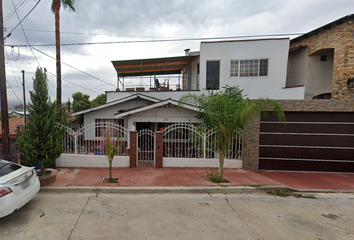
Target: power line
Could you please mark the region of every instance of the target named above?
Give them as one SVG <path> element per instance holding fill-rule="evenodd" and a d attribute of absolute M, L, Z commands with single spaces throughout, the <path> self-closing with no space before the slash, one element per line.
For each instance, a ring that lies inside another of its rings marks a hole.
<path fill-rule="evenodd" d="M 95 79 L 106 84 L 110 85 L 114 87 L 116 87 L 115 85 L 100 79 L 90 74 L 83 71 L 64 62 L 61 62 L 61 63 L 78 71 Z M 51 58 L 55 60 L 56 60 L 55 58 L 34 47 L 32 48 L 46 56 Z"/>
<path fill-rule="evenodd" d="M 148 36 L 140 35 L 142 36 L 137 35 L 133 35 L 117 34 L 107 34 L 99 33 L 81 32 L 70 32 L 62 31 L 59 33 L 64 34 L 83 35 L 103 36 L 112 36 L 121 37 L 140 38 L 174 38 L 176 37 L 171 37 L 153 36 Z M 55 31 L 47 30 L 28 29 L 24 29 L 27 31 L 37 32 L 50 33 L 55 33 Z M 11 28 L 6 28 L 9 29 L 13 29 Z"/>
<path fill-rule="evenodd" d="M 20 22 L 20 25 L 24 35 L 27 43 L 30 47 L 30 51 L 31 51 L 38 64 L 39 68 L 40 66 L 40 64 L 32 49 L 32 48 L 31 44 L 30 44 L 26 34 L 23 27 L 22 23 Z M 11 0 L 13 4 L 15 12 L 19 21 L 21 20 L 20 19 L 14 3 L 13 0 Z"/>
<path fill-rule="evenodd" d="M 142 40 L 120 41 L 106 42 L 102 42 L 80 43 L 62 43 L 59 45 L 64 46 L 74 46 L 93 45 L 97 45 L 118 44 L 139 43 L 148 43 L 169 42 L 190 41 L 218 40 L 233 39 L 247 38 L 274 37 L 280 37 L 296 35 L 301 35 L 301 33 L 295 33 L 291 34 L 278 34 L 256 35 L 241 36 L 221 37 L 210 37 L 190 38 L 186 38 L 164 39 L 158 39 Z M 32 45 L 32 47 L 49 47 L 56 46 L 56 44 L 35 44 L 37 45 Z M 16 45 L 19 47 L 28 47 L 28 45 Z M 8 46 L 10 45 L 6 45 L 4 46 Z"/>
<path fill-rule="evenodd" d="M 13 10 L 11 10 L 9 14 L 5 17 L 4 22 L 5 23 L 10 20 L 11 16 L 12 18 L 13 16 L 15 12 L 15 11 L 19 10 L 21 6 L 25 3 L 26 3 L 25 5 L 29 2 L 25 0 L 21 1 L 23 2 L 17 4 L 17 8 L 16 6 Z"/>
<path fill-rule="evenodd" d="M 10 65 L 14 78 L 17 85 L 18 89 L 21 89 L 16 78 L 12 65 L 11 60 L 10 58 L 9 61 Z M 21 90 L 20 92 L 22 97 L 23 97 L 23 94 Z"/>
<path fill-rule="evenodd" d="M 92 90 L 79 85 L 68 80 L 63 78 L 62 76 L 62 80 L 63 80 L 72 84 L 79 87 L 92 92 L 97 94 L 101 94 Z M 56 75 L 48 71 L 47 72 L 56 77 Z"/>
<path fill-rule="evenodd" d="M 18 100 L 21 105 L 22 102 L 21 101 L 12 87 L 8 80 L 6 80 L 7 83 L 11 89 Z"/>
<path fill-rule="evenodd" d="M 38 1 L 34 6 L 25 16 L 12 30 L 12 31 L 8 33 L 6 37 L 3 39 L 6 40 L 6 38 L 10 37 L 13 31 L 24 21 L 27 17 L 37 6 L 41 1 L 42 0 L 38 0 Z"/>
<path fill-rule="evenodd" d="M 59 45 L 64 46 L 75 46 L 96 45 L 119 44 L 144 43 L 150 43 L 169 42 L 192 41 L 218 40 L 225 40 L 230 39 L 228 40 L 239 39 L 266 38 L 281 37 L 294 36 L 303 35 L 307 33 L 284 33 L 282 34 L 274 34 L 252 35 L 237 36 L 221 37 L 210 37 L 188 38 L 183 38 L 161 39 L 140 40 L 120 41 L 103 42 L 73 43 L 62 43 Z M 56 46 L 55 42 L 52 44 L 37 44 L 31 46 L 33 47 L 49 47 Z M 4 45 L 7 46 L 27 47 L 30 45 Z M 334 31 L 335 33 L 350 32 L 350 33 L 353 31 L 347 31 L 343 30 L 345 31 Z"/>

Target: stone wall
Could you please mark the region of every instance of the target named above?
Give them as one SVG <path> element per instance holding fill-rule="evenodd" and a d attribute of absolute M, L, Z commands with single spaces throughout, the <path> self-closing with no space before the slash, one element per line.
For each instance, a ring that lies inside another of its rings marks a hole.
<path fill-rule="evenodd" d="M 317 99 L 315 100 L 281 100 L 277 101 L 283 106 L 285 112 L 349 112 L 354 112 L 354 100 L 337 100 L 333 99 L 323 100 Z M 249 170 L 255 171 L 259 171 L 259 147 L 260 125 L 260 117 L 253 120 L 249 125 L 248 129 L 244 132 L 243 147 L 243 168 Z"/>
<path fill-rule="evenodd" d="M 311 55 L 321 53 L 321 50 L 334 49 L 333 77 L 332 78 L 332 98 L 337 99 L 354 99 L 354 88 L 348 88 L 347 79 L 354 77 L 354 34 L 353 36 L 354 28 L 354 15 L 350 15 L 318 29 L 292 40 L 290 44 L 290 48 L 304 47 L 308 47 L 308 55 L 311 56 Z"/>

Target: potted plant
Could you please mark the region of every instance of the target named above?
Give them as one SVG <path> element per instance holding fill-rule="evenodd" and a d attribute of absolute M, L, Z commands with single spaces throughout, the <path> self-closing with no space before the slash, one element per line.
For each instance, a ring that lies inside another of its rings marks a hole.
<path fill-rule="evenodd" d="M 33 82 L 33 91 L 30 91 L 30 96 L 31 100 L 27 124 L 25 129 L 19 133 L 17 144 L 17 147 L 21 153 L 22 160 L 26 165 L 33 166 L 39 166 L 38 175 L 41 182 L 41 186 L 52 183 L 55 179 L 57 171 L 56 169 L 46 169 L 54 164 L 56 159 L 60 156 L 63 151 L 62 141 L 64 137 L 65 129 L 67 122 L 66 116 L 62 110 L 57 104 L 56 101 L 51 102 L 49 98 L 47 80 L 41 69 L 37 68 Z"/>

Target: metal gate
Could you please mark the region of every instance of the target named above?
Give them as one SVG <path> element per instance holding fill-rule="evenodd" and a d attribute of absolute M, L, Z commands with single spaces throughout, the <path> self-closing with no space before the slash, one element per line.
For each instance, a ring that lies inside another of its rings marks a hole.
<path fill-rule="evenodd" d="M 155 133 L 152 131 L 148 129 L 143 129 L 138 132 L 138 136 L 137 139 L 138 143 L 137 154 L 137 166 L 142 167 L 154 167 L 155 165 Z"/>

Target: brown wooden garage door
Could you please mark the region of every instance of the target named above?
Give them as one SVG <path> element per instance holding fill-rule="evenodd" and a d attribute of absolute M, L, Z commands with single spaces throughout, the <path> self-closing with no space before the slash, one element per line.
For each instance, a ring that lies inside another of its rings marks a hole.
<path fill-rule="evenodd" d="M 260 130 L 259 161 L 259 170 L 309 171 L 344 172 L 354 172 L 354 113 L 332 112 L 286 112 L 286 123 L 280 123 L 273 117 L 261 118 Z"/>

